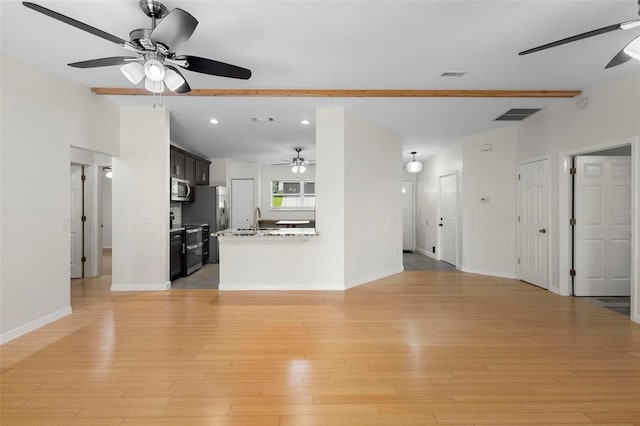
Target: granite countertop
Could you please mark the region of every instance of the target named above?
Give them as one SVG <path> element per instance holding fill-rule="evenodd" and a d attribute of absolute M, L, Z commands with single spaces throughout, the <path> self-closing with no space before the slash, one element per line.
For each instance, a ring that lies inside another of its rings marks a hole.
<path fill-rule="evenodd" d="M 315 228 L 270 228 L 266 229 L 258 229 L 257 231 L 252 229 L 229 229 L 210 234 L 213 236 L 250 237 L 269 237 L 273 236 L 280 237 L 306 237 L 319 235 Z"/>

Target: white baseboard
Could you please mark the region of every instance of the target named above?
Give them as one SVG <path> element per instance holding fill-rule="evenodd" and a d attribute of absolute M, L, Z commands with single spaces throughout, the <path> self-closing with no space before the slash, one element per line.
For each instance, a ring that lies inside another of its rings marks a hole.
<path fill-rule="evenodd" d="M 167 281 L 166 283 L 162 284 L 112 284 L 111 289 L 112 292 L 123 291 L 160 291 L 169 290 L 171 287 L 171 282 Z"/>
<path fill-rule="evenodd" d="M 499 271 L 492 271 L 482 270 L 460 266 L 458 269 L 463 272 L 476 274 L 496 277 L 503 278 L 513 279 L 517 279 L 516 273 L 507 273 Z"/>
<path fill-rule="evenodd" d="M 404 271 L 404 266 L 400 266 L 387 271 L 376 274 L 349 281 L 349 282 L 345 283 L 345 289 L 349 289 L 354 287 L 372 282 L 395 274 L 400 273 Z"/>
<path fill-rule="evenodd" d="M 69 306 L 33 321 L 1 335 L 0 336 L 0 345 L 44 326 L 55 321 L 71 314 L 73 309 Z"/>
<path fill-rule="evenodd" d="M 431 252 L 421 248 L 416 247 L 416 252 L 417 252 L 426 256 L 434 260 L 437 260 L 436 255 Z"/>
<path fill-rule="evenodd" d="M 344 291 L 344 285 L 337 283 L 290 283 L 286 284 L 266 283 L 225 283 L 221 282 L 218 286 L 218 290 L 223 291 L 300 291 Z"/>

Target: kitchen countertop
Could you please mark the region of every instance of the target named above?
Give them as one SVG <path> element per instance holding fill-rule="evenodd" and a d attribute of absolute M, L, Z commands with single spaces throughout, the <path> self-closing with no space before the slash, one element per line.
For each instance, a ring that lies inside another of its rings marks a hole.
<path fill-rule="evenodd" d="M 266 228 L 264 229 L 259 229 L 256 231 L 252 229 L 243 229 L 225 230 L 211 234 L 211 236 L 238 237 L 273 237 L 271 236 L 280 237 L 306 237 L 319 235 L 315 228 Z"/>
<path fill-rule="evenodd" d="M 185 230 L 185 227 L 182 226 L 178 227 L 177 226 L 175 227 L 170 228 L 170 232 L 176 232 Z"/>

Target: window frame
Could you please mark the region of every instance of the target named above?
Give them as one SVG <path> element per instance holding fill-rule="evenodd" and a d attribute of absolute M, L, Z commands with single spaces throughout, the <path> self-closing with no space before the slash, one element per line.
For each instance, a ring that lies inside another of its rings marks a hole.
<path fill-rule="evenodd" d="M 316 195 L 315 188 L 316 179 L 272 179 L 270 183 L 270 209 L 273 211 L 315 211 L 315 199 Z M 293 207 L 289 206 L 282 206 L 275 205 L 274 200 L 279 197 L 283 200 L 286 198 L 297 198 L 298 198 L 301 205 Z M 276 192 L 275 187 L 276 189 L 275 182 L 281 183 L 283 187 L 287 184 L 296 184 L 298 187 L 298 192 L 290 193 L 280 192 Z M 305 190 L 309 183 L 313 184 L 313 193 L 306 193 Z M 304 202 L 309 199 L 313 199 L 313 206 L 304 206 Z"/>

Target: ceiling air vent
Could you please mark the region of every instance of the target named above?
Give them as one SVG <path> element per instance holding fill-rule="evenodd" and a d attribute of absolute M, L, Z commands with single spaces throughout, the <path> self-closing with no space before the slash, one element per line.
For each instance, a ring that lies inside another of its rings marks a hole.
<path fill-rule="evenodd" d="M 261 123 L 267 123 L 274 122 L 274 118 L 272 117 L 252 117 L 250 118 L 252 122 Z"/>
<path fill-rule="evenodd" d="M 541 109 L 529 108 L 531 109 L 511 109 L 506 112 L 502 115 L 495 119 L 495 121 L 521 121 L 532 115 Z"/>
<path fill-rule="evenodd" d="M 466 72 L 444 72 L 439 76 L 444 77 L 461 77 L 468 73 Z"/>

